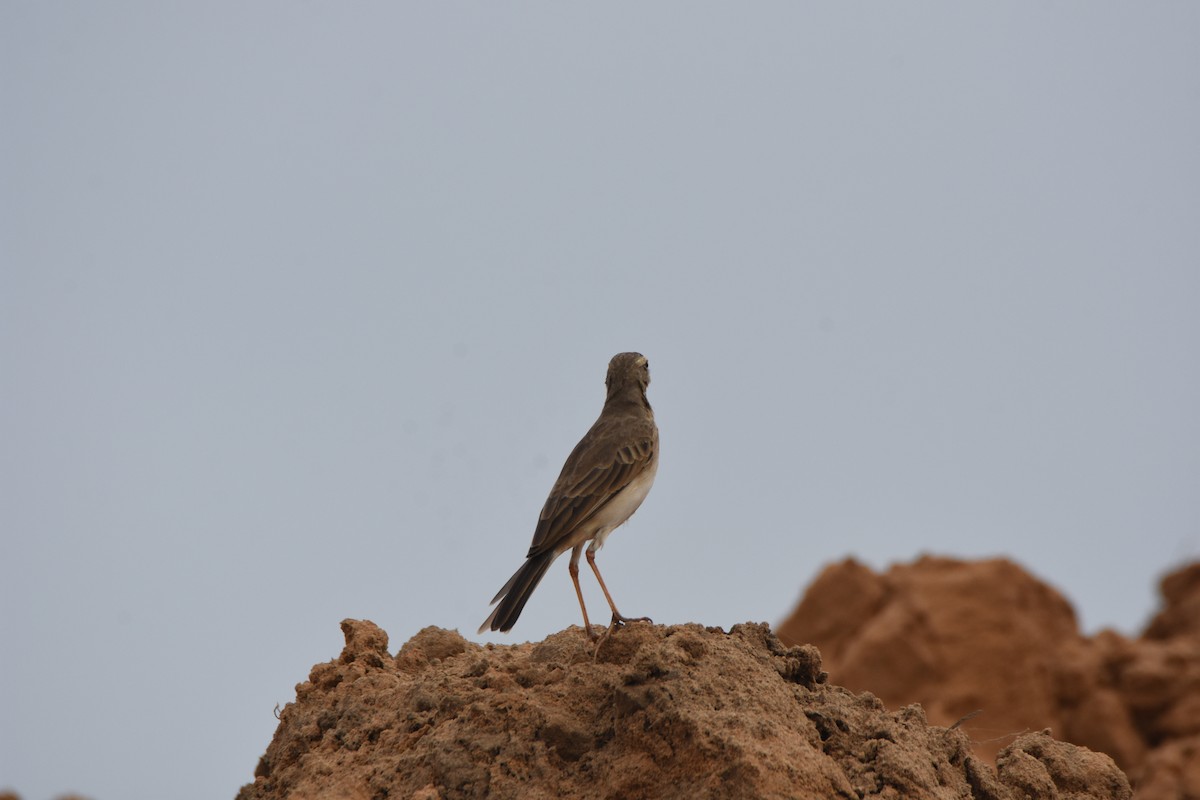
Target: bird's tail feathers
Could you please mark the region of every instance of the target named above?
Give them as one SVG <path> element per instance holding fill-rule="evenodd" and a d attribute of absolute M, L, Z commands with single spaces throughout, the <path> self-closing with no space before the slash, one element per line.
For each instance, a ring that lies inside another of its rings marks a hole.
<path fill-rule="evenodd" d="M 480 627 L 478 633 L 488 630 L 505 632 L 511 629 L 517 620 L 532 593 L 557 555 L 551 551 L 528 558 L 490 602 L 498 605 Z"/>

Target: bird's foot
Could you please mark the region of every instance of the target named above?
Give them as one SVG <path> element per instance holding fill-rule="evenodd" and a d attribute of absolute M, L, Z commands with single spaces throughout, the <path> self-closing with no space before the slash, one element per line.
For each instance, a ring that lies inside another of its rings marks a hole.
<path fill-rule="evenodd" d="M 614 618 L 603 634 L 593 639 L 595 646 L 593 654 L 593 662 L 597 661 L 602 646 L 608 641 L 616 627 L 620 624 L 616 618 Z"/>
<path fill-rule="evenodd" d="M 649 617 L 629 618 L 614 612 L 612 619 L 608 627 L 602 635 L 597 636 L 591 631 L 589 625 L 589 635 L 596 644 L 593 656 L 593 661 L 597 658 L 600 650 L 603 645 L 612 635 L 616 629 L 628 623 L 639 622 L 653 623 Z"/>

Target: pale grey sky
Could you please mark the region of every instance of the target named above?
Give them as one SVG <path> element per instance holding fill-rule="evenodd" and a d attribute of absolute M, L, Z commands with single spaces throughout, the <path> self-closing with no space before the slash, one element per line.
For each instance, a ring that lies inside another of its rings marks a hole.
<path fill-rule="evenodd" d="M 70 790 L 103 799 L 230 797 L 247 780 L 308 666 L 338 655 L 343 617 L 371 618 L 391 633 L 393 649 L 426 624 L 457 628 L 472 639 L 495 592 L 522 560 L 538 512 L 564 458 L 601 408 L 606 360 L 627 349 L 649 356 L 663 452 L 656 488 L 630 524 L 612 535 L 599 561 L 622 611 L 665 623 L 781 620 L 822 565 L 852 554 L 877 567 L 925 553 L 1014 556 L 1073 600 L 1086 627 L 1136 631 L 1153 608 L 1157 575 L 1200 549 L 1200 6 L 1192 3 L 862 4 L 205 4 L 8 2 L 0 5 L 0 480 L 0 784 L 35 800 Z M 537 639 L 580 620 L 565 563 L 555 564 L 507 642 Z M 587 575 L 588 602 L 603 619 L 603 599 Z"/>

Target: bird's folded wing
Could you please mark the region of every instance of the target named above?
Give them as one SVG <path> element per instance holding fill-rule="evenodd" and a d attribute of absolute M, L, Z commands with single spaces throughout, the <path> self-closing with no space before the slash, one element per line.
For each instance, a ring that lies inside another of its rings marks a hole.
<path fill-rule="evenodd" d="M 603 457 L 593 448 L 589 453 L 580 449 L 589 443 L 585 440 L 571 455 L 542 510 L 527 557 L 533 557 L 553 549 L 561 542 L 568 539 L 580 526 L 590 519 L 616 495 L 647 469 L 653 461 L 655 442 L 654 437 L 648 435 L 612 448 Z M 596 465 L 589 469 L 585 468 L 588 463 Z"/>

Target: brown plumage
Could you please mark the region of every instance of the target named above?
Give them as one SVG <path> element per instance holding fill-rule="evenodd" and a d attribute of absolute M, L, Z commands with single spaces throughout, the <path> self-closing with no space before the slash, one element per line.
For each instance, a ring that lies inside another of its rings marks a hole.
<path fill-rule="evenodd" d="M 578 580 L 578 560 L 587 542 L 587 559 L 597 578 L 613 612 L 613 623 L 629 620 L 618 613 L 594 561 L 595 552 L 602 546 L 609 533 L 628 519 L 641 504 L 653 483 L 659 458 L 659 435 L 646 393 L 650 380 L 647 359 L 639 353 L 620 353 L 610 361 L 606 382 L 607 397 L 599 418 L 571 452 L 541 512 L 525 562 L 491 601 L 497 606 L 478 630 L 510 631 L 532 593 L 555 558 L 570 549 L 572 553 L 569 569 L 583 613 L 585 629 L 592 635 Z"/>

